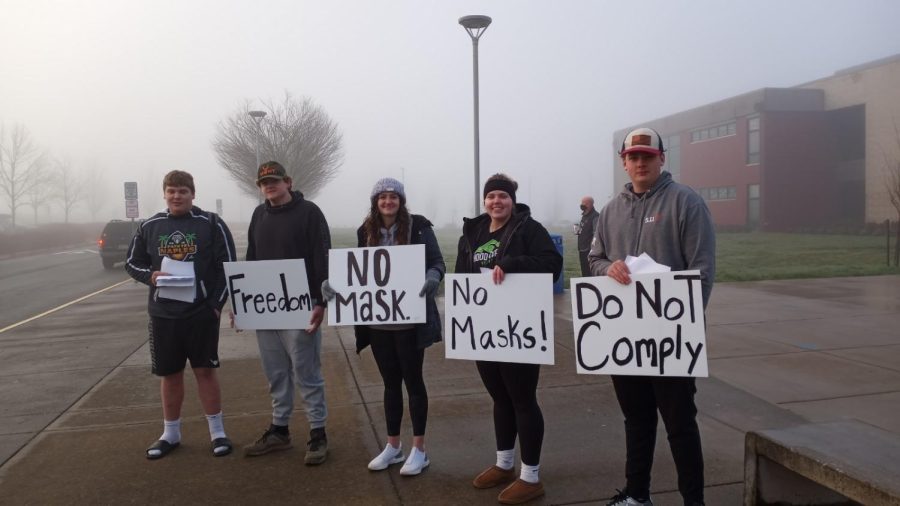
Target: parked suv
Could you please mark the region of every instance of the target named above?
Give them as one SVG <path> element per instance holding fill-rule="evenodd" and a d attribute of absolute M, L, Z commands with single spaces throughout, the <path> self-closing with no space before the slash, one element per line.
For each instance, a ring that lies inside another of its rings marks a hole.
<path fill-rule="evenodd" d="M 103 267 L 106 269 L 113 269 L 116 263 L 125 261 L 128 248 L 139 222 L 119 220 L 112 220 L 106 224 L 98 241 L 98 247 Z"/>

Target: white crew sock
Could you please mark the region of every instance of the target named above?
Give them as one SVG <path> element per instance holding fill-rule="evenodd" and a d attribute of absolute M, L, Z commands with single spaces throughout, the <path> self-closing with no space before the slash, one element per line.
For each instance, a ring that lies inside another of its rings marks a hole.
<path fill-rule="evenodd" d="M 509 470 L 514 467 L 515 455 L 515 448 L 507 450 L 501 450 L 497 451 L 497 457 L 496 466 L 500 468 L 505 470 Z"/>
<path fill-rule="evenodd" d="M 224 429 L 223 415 L 221 411 L 219 413 L 212 415 L 206 415 L 211 441 L 220 438 L 226 437 Z"/>
<path fill-rule="evenodd" d="M 159 439 L 167 441 L 171 444 L 180 443 L 181 437 L 181 418 L 173 421 L 164 420 L 164 431 Z"/>
<path fill-rule="evenodd" d="M 523 463 L 521 465 L 520 479 L 526 482 L 531 483 L 539 483 L 539 469 L 540 465 L 530 466 Z"/>

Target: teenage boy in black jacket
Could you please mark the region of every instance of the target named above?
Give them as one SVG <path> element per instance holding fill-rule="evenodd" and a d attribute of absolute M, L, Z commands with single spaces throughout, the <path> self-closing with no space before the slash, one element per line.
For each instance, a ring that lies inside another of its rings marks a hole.
<path fill-rule="evenodd" d="M 150 286 L 148 306 L 152 373 L 161 377 L 161 394 L 164 417 L 164 433 L 146 452 L 147 459 L 159 459 L 179 446 L 181 438 L 181 411 L 184 395 L 184 366 L 189 360 L 197 382 L 199 397 L 208 422 L 213 454 L 220 457 L 232 452 L 232 444 L 224 432 L 220 388 L 216 373 L 219 366 L 218 349 L 219 321 L 222 308 L 227 298 L 223 262 L 234 261 L 234 246 L 231 234 L 225 223 L 214 213 L 206 212 L 192 205 L 195 193 L 193 178 L 189 173 L 176 170 L 168 173 L 162 182 L 167 211 L 158 213 L 140 225 L 129 247 L 125 268 L 132 278 Z M 193 300 L 185 301 L 166 298 L 159 293 L 157 278 L 168 274 L 160 271 L 163 257 L 192 263 L 195 278 Z"/>

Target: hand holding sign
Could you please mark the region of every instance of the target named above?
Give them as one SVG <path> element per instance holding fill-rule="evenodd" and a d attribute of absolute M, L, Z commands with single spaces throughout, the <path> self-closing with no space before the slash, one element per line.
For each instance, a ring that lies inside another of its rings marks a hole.
<path fill-rule="evenodd" d="M 494 284 L 493 274 L 448 274 L 446 278 L 445 309 L 445 334 L 447 342 L 445 349 L 447 358 L 553 365 L 554 361 L 552 274 L 515 274 L 505 275 L 503 284 Z"/>
<path fill-rule="evenodd" d="M 635 274 L 631 276 L 632 284 L 624 285 L 608 277 L 575 278 L 571 280 L 572 308 L 576 353 L 577 372 L 583 374 L 608 374 L 650 376 L 708 376 L 704 318 L 699 270 L 648 274 Z"/>
<path fill-rule="evenodd" d="M 413 324 L 426 322 L 425 298 L 416 296 L 421 290 L 425 282 L 425 254 L 424 245 L 396 246 L 336 249 L 329 250 L 329 271 L 328 286 L 335 296 L 329 305 L 329 324 L 334 326 L 353 325 Z"/>
<path fill-rule="evenodd" d="M 305 329 L 309 327 L 313 309 L 306 274 L 305 261 L 301 259 L 276 260 L 239 262 L 225 262 L 224 266 L 230 295 L 235 316 L 235 326 L 239 329 Z"/>

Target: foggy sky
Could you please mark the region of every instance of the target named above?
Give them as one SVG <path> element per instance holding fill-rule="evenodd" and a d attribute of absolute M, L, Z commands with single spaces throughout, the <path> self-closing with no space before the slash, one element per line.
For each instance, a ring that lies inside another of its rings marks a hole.
<path fill-rule="evenodd" d="M 612 194 L 613 130 L 764 87 L 792 86 L 830 75 L 836 70 L 899 53 L 900 3 L 892 0 L 814 1 L 662 1 L 622 2 L 580 1 L 330 1 L 92 0 L 88 1 L 0 0 L 0 122 L 26 124 L 37 142 L 82 169 L 94 163 L 105 168 L 109 201 L 97 219 L 124 218 L 122 181 L 138 181 L 143 215 L 164 208 L 160 186 L 163 173 L 179 167 L 195 176 L 198 205 L 214 211 L 216 198 L 223 198 L 225 220 L 246 223 L 256 202 L 243 197 L 216 162 L 211 143 L 217 123 L 247 99 L 278 99 L 286 92 L 311 98 L 337 122 L 344 136 L 345 160 L 339 176 L 315 198 L 332 226 L 358 226 L 367 209 L 370 187 L 380 177 L 404 178 L 410 208 L 440 225 L 456 223 L 473 212 L 472 44 L 457 19 L 466 14 L 486 14 L 494 20 L 480 41 L 481 179 L 502 170 L 519 181 L 518 201 L 530 203 L 538 221 L 577 221 L 580 196 L 592 194 L 600 207 Z M 20 207 L 20 222 L 30 224 L 31 209 Z M 82 206 L 74 217 L 86 221 L 90 216 Z M 62 219 L 58 205 L 47 218 Z M 0 197 L 0 214 L 9 212 Z"/>

